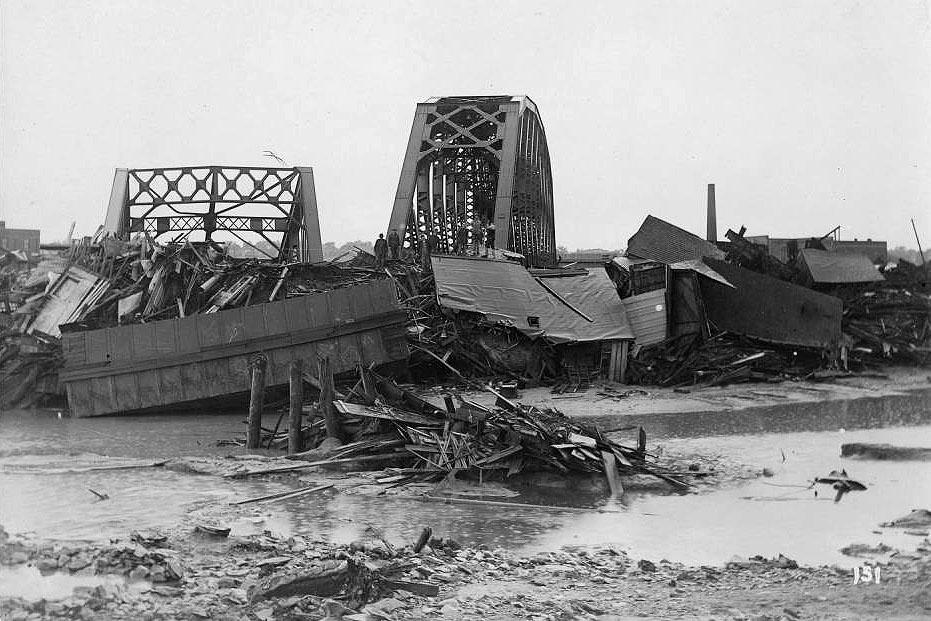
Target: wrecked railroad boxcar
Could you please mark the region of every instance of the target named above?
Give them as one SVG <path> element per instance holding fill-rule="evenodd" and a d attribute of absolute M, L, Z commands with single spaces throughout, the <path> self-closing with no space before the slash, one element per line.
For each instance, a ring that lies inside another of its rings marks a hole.
<path fill-rule="evenodd" d="M 356 369 L 356 365 L 381 364 L 406 360 L 408 352 L 405 336 L 406 313 L 399 308 L 395 286 L 389 280 L 370 283 L 268 303 L 135 325 L 64 333 L 62 337 L 64 364 L 60 377 L 65 384 L 72 413 L 77 417 L 130 412 L 153 408 L 178 407 L 205 399 L 223 396 L 245 396 L 249 388 L 248 360 L 260 351 L 268 357 L 267 386 L 287 384 L 289 363 L 297 358 L 314 361 L 321 356 L 329 357 L 334 373 Z"/>
<path fill-rule="evenodd" d="M 827 295 L 734 265 L 713 259 L 704 259 L 706 263 L 734 285 L 729 287 L 711 279 L 700 279 L 701 295 L 708 318 L 717 329 L 773 343 L 836 350 L 842 342 L 841 326 L 843 303 L 839 298 Z"/>

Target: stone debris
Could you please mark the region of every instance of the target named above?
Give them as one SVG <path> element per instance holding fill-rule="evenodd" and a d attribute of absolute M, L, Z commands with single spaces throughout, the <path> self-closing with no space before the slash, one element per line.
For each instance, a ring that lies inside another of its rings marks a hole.
<path fill-rule="evenodd" d="M 51 571 L 71 571 L 58 563 L 58 557 L 93 559 L 93 563 L 83 570 L 98 576 L 124 576 L 126 581 L 78 588 L 62 599 L 29 601 L 13 597 L 0 597 L 4 620 L 49 618 L 90 619 L 357 619 L 365 621 L 438 618 L 461 619 L 525 619 L 553 621 L 631 617 L 746 619 L 796 619 L 817 616 L 819 600 L 797 596 L 792 599 L 779 598 L 779 593 L 797 593 L 798 589 L 832 596 L 833 606 L 845 601 L 851 570 L 838 567 L 804 567 L 784 556 L 735 559 L 723 567 L 693 567 L 665 560 L 631 559 L 622 551 L 608 547 L 572 547 L 526 555 L 495 549 L 463 547 L 451 539 L 432 536 L 417 554 L 412 543 L 374 545 L 382 537 L 372 529 L 352 545 L 330 544 L 299 537 L 277 537 L 267 533 L 223 540 L 224 547 L 209 553 L 176 534 L 169 537 L 170 551 L 150 551 L 137 545 L 63 546 L 7 537 L 0 529 L 0 565 L 55 561 Z M 884 574 L 917 585 L 931 567 L 930 547 L 916 553 L 898 555 L 885 563 Z M 154 583 L 141 571 L 173 573 L 171 560 L 184 564 L 183 576 L 170 583 Z M 920 596 L 908 610 L 922 610 Z"/>

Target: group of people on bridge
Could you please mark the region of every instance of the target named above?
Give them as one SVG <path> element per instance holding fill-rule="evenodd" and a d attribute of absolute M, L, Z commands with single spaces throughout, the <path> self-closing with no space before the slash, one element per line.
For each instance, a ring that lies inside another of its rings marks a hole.
<path fill-rule="evenodd" d="M 470 244 L 470 230 L 464 226 L 459 228 L 456 234 L 451 254 L 464 256 L 477 255 L 482 252 L 481 241 L 485 241 L 483 256 L 487 258 L 490 248 L 494 254 L 496 236 L 494 223 L 490 222 L 474 232 L 473 240 Z M 401 238 L 397 230 L 390 230 L 386 239 L 384 234 L 380 234 L 374 244 L 374 252 L 376 260 L 376 267 L 384 267 L 388 260 L 408 259 L 412 258 L 413 249 L 402 248 Z M 428 235 L 419 235 L 419 250 L 420 258 L 426 269 L 429 269 L 430 257 L 440 252 L 441 242 L 439 236 L 433 232 Z M 408 256 L 401 256 L 407 252 Z"/>

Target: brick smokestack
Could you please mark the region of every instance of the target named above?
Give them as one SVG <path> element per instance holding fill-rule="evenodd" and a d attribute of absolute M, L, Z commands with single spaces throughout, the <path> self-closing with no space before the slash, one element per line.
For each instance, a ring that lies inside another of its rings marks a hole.
<path fill-rule="evenodd" d="M 717 242 L 716 211 L 715 198 L 715 184 L 708 184 L 707 205 L 707 230 L 706 237 L 707 241 L 714 243 Z"/>

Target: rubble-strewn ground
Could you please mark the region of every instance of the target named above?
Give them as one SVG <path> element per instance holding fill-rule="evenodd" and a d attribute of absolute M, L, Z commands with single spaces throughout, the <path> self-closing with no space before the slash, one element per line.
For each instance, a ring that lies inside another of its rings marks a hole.
<path fill-rule="evenodd" d="M 13 539 L 3 543 L 0 554 L 3 572 L 30 565 L 44 572 L 66 572 L 81 576 L 114 574 L 126 577 L 126 582 L 76 588 L 71 596 L 55 601 L 0 598 L 0 616 L 6 621 L 46 618 L 117 619 L 336 619 L 341 615 L 347 619 L 616 619 L 634 617 L 744 619 L 922 619 L 931 615 L 931 542 L 925 541 L 917 553 L 896 556 L 882 568 L 881 583 L 853 584 L 852 570 L 833 567 L 799 567 L 788 558 L 744 560 L 721 567 L 689 567 L 662 559 L 633 559 L 613 548 L 568 548 L 524 557 L 498 550 L 460 548 L 453 540 L 436 538 L 416 555 L 409 544 L 380 541 L 378 532 L 344 547 L 297 537 L 282 539 L 266 534 L 226 540 L 184 529 L 160 543 L 151 533 L 107 545 L 83 545 Z M 416 595 L 406 590 L 382 591 L 372 602 L 349 609 L 344 598 L 295 593 L 266 599 L 263 591 L 286 576 L 317 574 L 348 559 L 364 560 L 372 568 L 399 566 L 401 580 L 440 585 L 437 597 Z"/>

